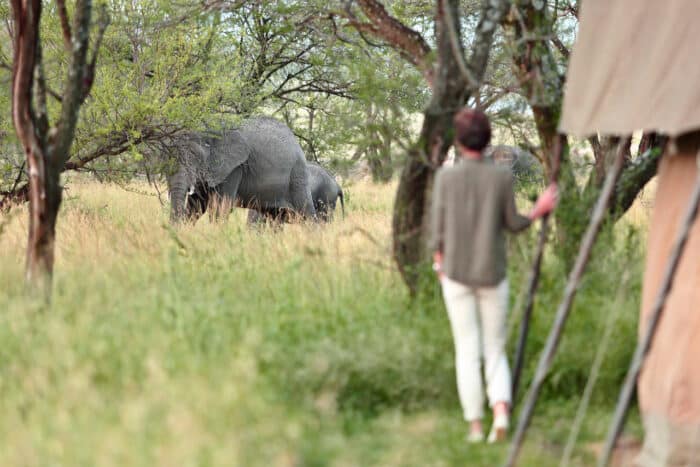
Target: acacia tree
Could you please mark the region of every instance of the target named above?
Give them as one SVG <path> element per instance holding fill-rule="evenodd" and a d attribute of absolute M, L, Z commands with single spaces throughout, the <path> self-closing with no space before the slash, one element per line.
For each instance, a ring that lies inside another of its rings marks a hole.
<path fill-rule="evenodd" d="M 49 292 L 54 261 L 55 228 L 62 197 L 60 174 L 69 157 L 80 108 L 88 95 L 93 83 L 97 55 L 104 32 L 109 22 L 105 12 L 101 15 L 91 55 L 88 55 L 92 9 L 92 2 L 88 0 L 76 0 L 73 23 L 71 28 L 64 0 L 57 0 L 56 7 L 60 20 L 65 49 L 69 57 L 62 94 L 56 96 L 60 103 L 58 118 L 52 126 L 47 105 L 48 92 L 42 59 L 42 43 L 40 35 L 40 23 L 42 15 L 42 0 L 11 0 L 13 19 L 12 112 L 14 127 L 25 154 L 27 163 L 29 208 L 29 228 L 26 261 L 26 277 L 28 282 Z"/>

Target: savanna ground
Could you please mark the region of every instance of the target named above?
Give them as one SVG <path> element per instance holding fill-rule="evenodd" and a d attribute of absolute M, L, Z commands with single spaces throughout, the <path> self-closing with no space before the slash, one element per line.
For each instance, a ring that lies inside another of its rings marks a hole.
<path fill-rule="evenodd" d="M 491 466 L 503 460 L 506 446 L 467 446 L 455 387 L 452 342 L 440 295 L 428 292 L 412 303 L 390 259 L 391 204 L 395 187 L 359 182 L 347 185 L 347 216 L 325 227 L 288 225 L 280 231 L 246 229 L 244 211 L 238 209 L 225 224 L 211 224 L 207 218 L 175 231 L 168 226 L 166 209 L 147 185 L 133 184 L 127 189 L 79 178 L 70 182 L 59 222 L 53 304 L 49 311 L 25 296 L 22 281 L 27 212 L 20 208 L 0 219 L 0 466 Z M 539 405 L 521 465 L 542 466 L 557 465 L 609 313 L 617 312 L 614 332 L 571 465 L 593 464 L 592 446 L 603 438 L 634 345 L 644 242 L 644 209 L 638 206 L 632 216 L 603 234 L 580 292 L 559 353 Z M 556 256 L 548 252 L 534 318 L 526 377 L 533 370 L 561 293 L 566 271 Z M 536 228 L 510 241 L 510 270 L 513 310 L 510 340 L 512 349 Z M 627 431 L 639 436 L 639 419 L 634 413 Z"/>

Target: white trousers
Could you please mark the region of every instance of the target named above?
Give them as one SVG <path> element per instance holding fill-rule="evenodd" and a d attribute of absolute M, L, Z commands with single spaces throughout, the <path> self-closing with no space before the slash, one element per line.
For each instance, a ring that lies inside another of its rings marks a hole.
<path fill-rule="evenodd" d="M 485 376 L 488 399 L 491 407 L 500 402 L 511 403 L 511 375 L 505 351 L 506 337 L 506 321 L 508 305 L 508 283 L 506 278 L 496 287 L 470 287 L 444 277 L 440 280 L 454 340 L 458 392 L 465 419 L 471 421 L 483 418 L 484 395 L 481 368 L 481 358 L 483 354 Z"/>

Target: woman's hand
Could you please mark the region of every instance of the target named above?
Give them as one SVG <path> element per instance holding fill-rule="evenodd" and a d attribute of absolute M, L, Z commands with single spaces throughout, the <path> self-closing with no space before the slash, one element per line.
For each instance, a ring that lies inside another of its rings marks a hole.
<path fill-rule="evenodd" d="M 441 281 L 444 275 L 444 274 L 442 270 L 443 256 L 441 251 L 436 251 L 433 256 L 433 267 L 438 277 Z"/>
<path fill-rule="evenodd" d="M 532 220 L 537 219 L 551 212 L 555 208 L 558 201 L 558 188 L 556 183 L 551 183 L 543 193 L 538 198 L 533 209 L 528 217 Z"/>

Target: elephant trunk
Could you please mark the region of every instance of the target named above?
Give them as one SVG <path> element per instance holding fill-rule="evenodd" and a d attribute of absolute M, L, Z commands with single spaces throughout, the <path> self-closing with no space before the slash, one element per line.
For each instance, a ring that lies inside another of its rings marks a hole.
<path fill-rule="evenodd" d="M 171 213 L 170 218 L 172 223 L 177 223 L 183 221 L 187 216 L 187 197 L 189 188 L 183 170 L 179 170 L 170 180 L 170 190 L 169 190 L 171 206 Z"/>

